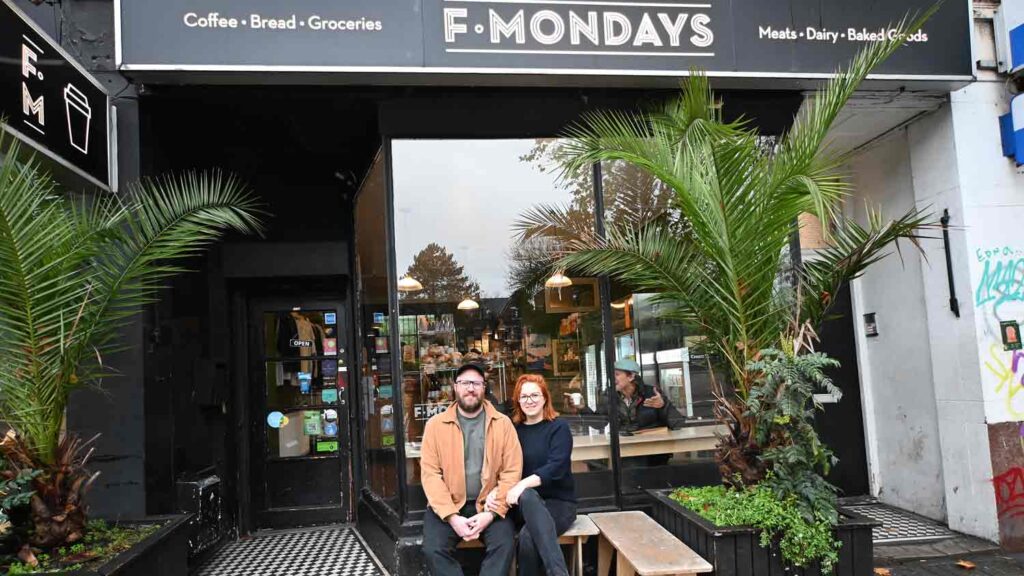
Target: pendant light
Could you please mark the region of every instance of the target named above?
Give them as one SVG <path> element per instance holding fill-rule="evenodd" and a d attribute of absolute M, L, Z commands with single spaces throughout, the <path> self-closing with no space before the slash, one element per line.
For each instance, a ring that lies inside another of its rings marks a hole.
<path fill-rule="evenodd" d="M 422 290 L 423 288 L 422 284 L 407 273 L 407 274 L 398 280 L 397 287 L 400 292 L 414 292 Z"/>
<path fill-rule="evenodd" d="M 619 302 L 613 302 L 609 305 L 614 309 L 618 309 L 620 310 L 625 308 L 628 306 L 632 306 L 633 302 L 633 298 L 632 295 L 627 298 Z"/>
<path fill-rule="evenodd" d="M 456 306 L 460 310 L 474 310 L 479 308 L 479 304 L 474 300 L 468 297 L 461 302 Z"/>
<path fill-rule="evenodd" d="M 556 288 L 560 289 L 566 287 L 571 286 L 572 282 L 570 278 L 566 276 L 561 272 L 557 272 L 545 281 L 545 287 L 550 288 Z"/>

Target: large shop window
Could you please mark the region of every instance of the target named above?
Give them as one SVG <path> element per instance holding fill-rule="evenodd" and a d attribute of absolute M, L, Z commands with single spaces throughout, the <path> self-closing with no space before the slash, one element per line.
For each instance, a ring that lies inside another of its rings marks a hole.
<path fill-rule="evenodd" d="M 597 202 L 592 170 L 565 175 L 558 164 L 563 142 L 556 139 L 518 139 L 510 140 L 392 140 L 394 247 L 399 318 L 390 325 L 398 332 L 393 339 L 366 340 L 367 357 L 397 345 L 401 368 L 386 388 L 403 416 L 403 430 L 408 510 L 414 513 L 427 505 L 419 481 L 419 459 L 424 423 L 453 402 L 453 372 L 463 361 L 474 360 L 487 366 L 488 399 L 502 410 L 509 410 L 515 378 L 524 373 L 542 374 L 549 382 L 556 411 L 569 422 L 574 434 L 573 469 L 582 506 L 611 505 L 618 472 L 623 495 L 639 494 L 642 489 L 689 483 L 715 483 L 718 475 L 710 451 L 716 442 L 712 416 L 712 392 L 705 360 L 697 352 L 702 337 L 686 325 L 662 318 L 653 294 L 632 293 L 613 282 L 608 301 L 602 301 L 599 279 L 565 270 L 570 282 L 556 282 L 548 263 L 555 239 L 523 239 L 520 225 L 526 216 L 548 205 L 567 206 L 570 226 L 592 229 L 602 204 L 604 224 L 641 223 L 671 215 L 670 192 L 651 177 L 628 165 L 609 163 L 601 166 L 602 202 Z M 660 395 L 666 406 L 655 419 L 639 416 L 637 389 Z M 633 361 L 640 367 L 631 384 L 606 371 L 606 366 L 621 360 Z M 612 438 L 609 414 L 614 415 L 620 436 Z M 611 456 L 617 442 L 621 459 L 616 463 Z M 609 310 L 610 323 L 602 324 L 602 309 Z M 376 424 L 370 420 L 369 447 Z"/>
<path fill-rule="evenodd" d="M 549 162 L 557 140 L 518 139 L 514 140 L 397 140 L 392 142 L 395 236 L 399 299 L 399 337 L 402 360 L 400 395 L 403 409 L 410 510 L 423 510 L 426 501 L 419 485 L 419 449 L 426 420 L 452 403 L 454 367 L 470 359 L 487 366 L 488 399 L 502 410 L 508 410 L 516 378 L 525 373 L 543 374 L 550 385 L 555 409 L 568 420 L 575 436 L 573 466 L 580 498 L 611 498 L 613 482 L 608 420 L 601 405 L 605 383 L 600 294 L 597 278 L 573 277 L 571 287 L 544 287 L 552 272 L 546 268 L 544 246 L 522 242 L 516 224 L 527 212 L 547 203 L 572 204 L 582 226 L 593 227 L 595 220 L 591 173 L 560 179 L 558 168 Z"/>

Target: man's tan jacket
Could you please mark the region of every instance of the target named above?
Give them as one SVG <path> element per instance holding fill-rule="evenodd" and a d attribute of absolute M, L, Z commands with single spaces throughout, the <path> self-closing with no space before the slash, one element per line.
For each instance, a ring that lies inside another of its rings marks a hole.
<path fill-rule="evenodd" d="M 453 403 L 445 412 L 433 416 L 425 426 L 421 454 L 421 482 L 430 508 L 442 519 L 452 514 L 458 514 L 466 502 L 466 494 L 463 437 L 457 414 L 457 403 Z M 522 478 L 522 453 L 517 434 L 510 419 L 497 411 L 489 402 L 483 400 L 485 423 L 485 450 L 481 473 L 481 491 L 476 502 L 476 510 L 481 513 L 485 508 L 486 495 L 497 485 L 498 514 L 504 517 L 508 509 L 505 499 L 506 492 Z"/>

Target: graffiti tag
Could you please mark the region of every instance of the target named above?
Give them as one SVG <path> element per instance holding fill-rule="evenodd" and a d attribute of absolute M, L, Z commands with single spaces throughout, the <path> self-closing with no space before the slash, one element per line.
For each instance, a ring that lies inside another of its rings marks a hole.
<path fill-rule="evenodd" d="M 1004 399 L 1008 413 L 1016 420 L 1024 420 L 1024 411 L 1015 408 L 1015 398 L 1017 394 L 1024 390 L 1024 375 L 1018 376 L 1018 371 L 1022 364 L 1021 360 L 1024 359 L 1023 351 L 1013 351 L 1009 366 L 1004 361 L 1004 357 L 998 344 L 993 344 L 990 348 L 990 360 L 985 361 L 985 368 L 998 379 L 998 384 L 994 390 Z"/>
<path fill-rule="evenodd" d="M 1009 470 L 993 478 L 997 507 L 997 513 L 999 517 L 1024 517 L 1024 468 L 1017 467 Z"/>
<path fill-rule="evenodd" d="M 983 306 L 990 303 L 997 308 L 1006 302 L 1019 301 L 1024 301 L 1024 258 L 1013 256 L 996 259 L 991 258 L 984 261 L 982 274 L 975 292 L 975 302 L 977 306 Z"/>
<path fill-rule="evenodd" d="M 1019 249 L 1008 246 L 1000 246 L 1002 247 L 984 248 L 978 248 L 975 255 L 979 263 L 989 259 L 1001 256 L 1005 258 L 1013 256 L 1024 257 L 1024 250 Z"/>

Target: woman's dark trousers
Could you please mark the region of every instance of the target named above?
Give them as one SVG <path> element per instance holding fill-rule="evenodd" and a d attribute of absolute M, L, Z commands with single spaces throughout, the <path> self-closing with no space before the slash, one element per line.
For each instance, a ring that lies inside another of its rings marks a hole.
<path fill-rule="evenodd" d="M 572 525 L 576 518 L 576 503 L 552 499 L 545 500 L 533 489 L 526 489 L 520 497 L 516 511 L 517 525 L 521 525 L 518 542 L 518 576 L 530 576 L 544 574 L 551 576 L 568 576 L 568 571 L 564 557 L 557 539 Z"/>

